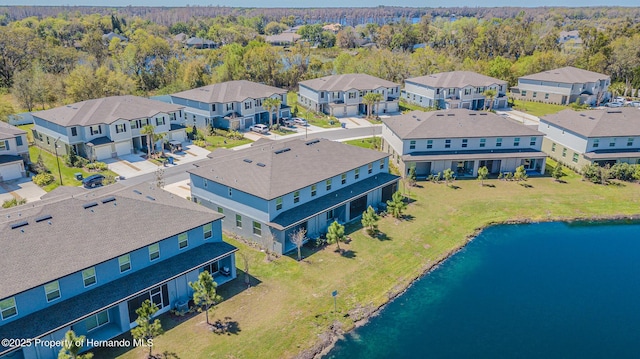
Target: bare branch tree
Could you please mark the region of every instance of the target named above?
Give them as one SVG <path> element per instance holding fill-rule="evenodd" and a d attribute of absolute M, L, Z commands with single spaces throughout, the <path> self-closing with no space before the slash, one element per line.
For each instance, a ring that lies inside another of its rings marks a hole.
<path fill-rule="evenodd" d="M 297 248 L 297 260 L 300 261 L 301 259 L 301 248 L 306 238 L 306 233 L 307 233 L 306 229 L 302 228 L 299 229 L 290 234 L 290 240 Z"/>

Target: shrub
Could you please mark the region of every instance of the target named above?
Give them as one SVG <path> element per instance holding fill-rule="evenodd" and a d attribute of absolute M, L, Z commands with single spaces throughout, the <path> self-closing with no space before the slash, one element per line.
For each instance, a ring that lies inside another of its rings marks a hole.
<path fill-rule="evenodd" d="M 234 131 L 230 131 L 227 135 L 227 138 L 238 140 L 243 138 L 244 136 L 239 131 L 235 130 L 232 130 Z"/>
<path fill-rule="evenodd" d="M 105 177 L 102 182 L 102 184 L 106 186 L 107 185 L 112 184 L 116 182 L 116 180 L 115 176 L 111 175 L 105 175 Z"/>
<path fill-rule="evenodd" d="M 5 200 L 2 205 L 2 208 L 8 208 L 24 204 L 27 202 L 26 199 L 23 198 L 19 199 L 13 198 L 9 200 Z"/>
<path fill-rule="evenodd" d="M 108 169 L 108 165 L 106 163 L 102 162 L 92 162 L 94 163 L 89 163 L 85 166 L 87 170 L 92 171 L 104 171 Z"/>
<path fill-rule="evenodd" d="M 43 187 L 41 186 L 46 186 L 54 181 L 54 176 L 48 173 L 40 173 L 36 175 L 35 175 L 32 180 L 37 185 Z"/>
<path fill-rule="evenodd" d="M 206 142 L 204 140 L 198 139 L 199 140 L 194 140 L 193 143 L 194 145 L 200 147 L 204 147 L 202 148 L 206 147 Z"/>
<path fill-rule="evenodd" d="M 633 181 L 636 170 L 636 165 L 631 165 L 627 163 L 622 162 L 614 164 L 611 168 L 610 177 L 618 180 L 625 181 Z"/>

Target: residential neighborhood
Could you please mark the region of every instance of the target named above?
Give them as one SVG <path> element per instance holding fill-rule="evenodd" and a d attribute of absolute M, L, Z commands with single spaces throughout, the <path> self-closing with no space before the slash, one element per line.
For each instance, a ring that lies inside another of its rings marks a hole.
<path fill-rule="evenodd" d="M 611 7 L 574 9 L 410 8 L 398 3 L 369 8 L 252 8 L 177 4 L 173 7 L 77 7 L 0 6 L 0 123 L 0 249 L 0 359 L 181 358 L 347 358 L 355 355 L 388 357 L 404 349 L 408 356 L 424 355 L 425 347 L 399 348 L 397 331 L 422 343 L 429 334 L 410 329 L 411 321 L 395 314 L 382 326 L 387 339 L 367 339 L 359 330 L 397 301 L 421 325 L 444 326 L 450 315 L 424 319 L 416 314 L 455 292 L 456 285 L 485 265 L 495 266 L 511 284 L 527 280 L 520 311 L 539 317 L 537 286 L 546 270 L 566 287 L 580 279 L 560 277 L 556 268 L 586 270 L 579 257 L 606 265 L 637 252 L 608 237 L 609 250 L 579 252 L 582 244 L 603 239 L 590 237 L 600 225 L 637 225 L 640 214 L 640 63 L 634 50 L 640 43 L 640 9 Z M 531 259 L 550 253 L 564 259 L 565 268 L 525 266 L 526 270 L 511 272 L 512 255 L 502 263 L 487 256 L 520 244 Z M 454 311 L 485 313 L 466 304 L 496 303 L 511 292 L 477 281 L 485 295 L 463 297 Z M 397 300 L 442 268 L 447 285 L 430 285 L 415 300 Z M 575 228 L 565 249 L 554 235 Z M 463 352 L 433 351 L 433 357 L 464 357 Z M 614 300 L 634 297 L 633 281 L 625 294 L 611 294 Z M 586 356 L 558 347 L 559 356 Z M 539 240 L 527 248 L 523 232 Z M 546 325 L 551 337 L 569 341 Z M 508 302 L 497 307 L 512 317 Z M 567 314 L 567 323 L 587 326 Z M 549 224 L 539 232 L 529 224 Z M 619 293 L 600 285 L 595 291 Z"/>

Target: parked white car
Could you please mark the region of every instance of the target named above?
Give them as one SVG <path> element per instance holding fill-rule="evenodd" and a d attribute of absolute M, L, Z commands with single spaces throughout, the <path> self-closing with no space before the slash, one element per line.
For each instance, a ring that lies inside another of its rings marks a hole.
<path fill-rule="evenodd" d="M 296 124 L 304 126 L 307 126 L 308 123 L 307 120 L 301 118 L 295 117 L 297 118 L 293 118 L 293 122 Z"/>
<path fill-rule="evenodd" d="M 251 128 L 249 128 L 251 131 L 263 134 L 265 134 L 268 132 L 268 128 L 266 125 L 262 124 L 257 124 L 255 125 L 249 127 Z"/>
<path fill-rule="evenodd" d="M 606 104 L 607 107 L 614 108 L 623 107 L 624 105 L 624 103 L 622 102 L 613 101 Z"/>

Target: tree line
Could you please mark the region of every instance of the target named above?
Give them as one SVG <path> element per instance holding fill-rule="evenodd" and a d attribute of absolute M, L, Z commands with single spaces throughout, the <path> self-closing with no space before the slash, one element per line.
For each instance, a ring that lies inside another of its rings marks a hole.
<path fill-rule="evenodd" d="M 505 80 L 514 86 L 520 76 L 564 66 L 573 66 L 611 75 L 615 84 L 611 87 L 621 94 L 628 95 L 631 89 L 640 87 L 640 30 L 639 17 L 630 17 L 639 9 L 597 8 L 573 9 L 526 9 L 513 14 L 512 9 L 476 9 L 477 16 L 462 16 L 462 9 L 438 9 L 444 16 L 423 15 L 419 18 L 412 17 L 414 13 L 379 24 L 374 22 L 353 26 L 343 26 L 337 31 L 324 30 L 321 23 L 304 24 L 297 30 L 303 40 L 290 47 L 274 47 L 265 42 L 266 35 L 279 33 L 306 21 L 295 9 L 266 9 L 265 13 L 254 16 L 231 14 L 157 23 L 146 18 L 157 8 L 134 8 L 110 9 L 107 14 L 63 11 L 54 16 L 42 17 L 32 16 L 12 21 L 6 10 L 19 11 L 14 7 L 7 7 L 0 19 L 0 92 L 12 92 L 24 110 L 30 111 L 56 105 L 113 95 L 130 94 L 143 95 L 166 94 L 221 81 L 245 79 L 294 90 L 299 81 L 332 74 L 359 72 L 398 82 L 411 77 L 446 71 L 468 70 Z M 173 37 L 179 34 L 202 37 L 214 41 L 220 48 L 200 50 L 187 48 Z M 583 43 L 578 46 L 564 46 L 557 41 L 562 30 L 577 30 Z M 369 11 L 399 11 L 404 8 L 383 7 L 372 9 L 355 9 L 354 14 Z M 102 36 L 112 31 L 124 37 L 106 41 Z M 6 103 L 0 103 L 1 113 L 11 112 Z M 251 15 L 251 9 L 234 9 Z M 487 18 L 502 12 L 508 16 Z M 24 13 L 32 7 L 19 7 Z M 183 7 L 163 10 L 182 11 Z"/>

